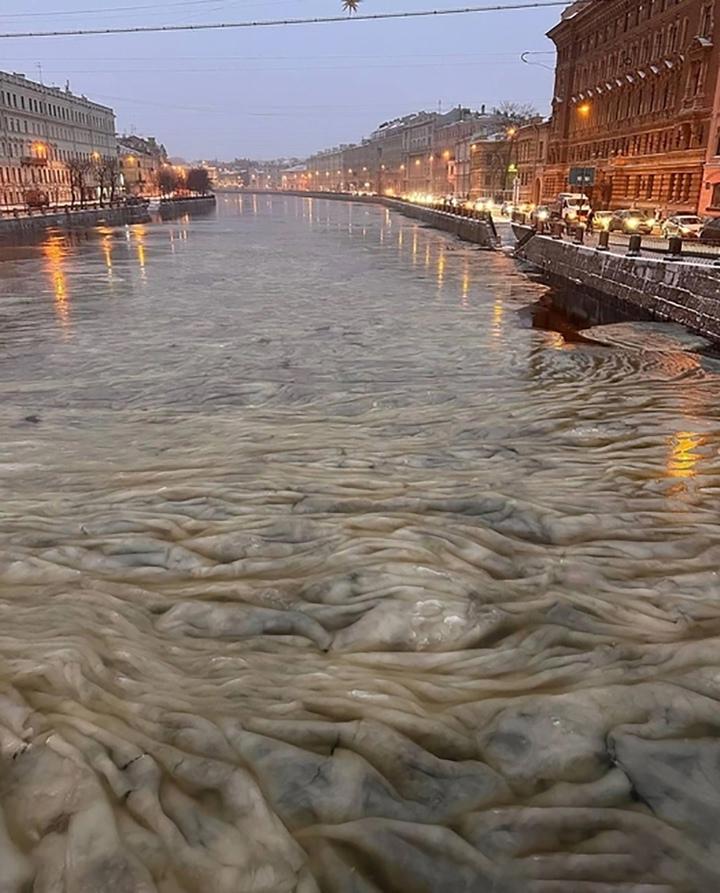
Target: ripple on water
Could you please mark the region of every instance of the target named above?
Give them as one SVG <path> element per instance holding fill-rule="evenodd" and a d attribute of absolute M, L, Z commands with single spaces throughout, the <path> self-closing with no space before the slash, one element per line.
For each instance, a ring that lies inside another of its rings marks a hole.
<path fill-rule="evenodd" d="M 516 311 L 539 296 L 502 257 L 450 248 L 447 238 L 374 208 L 293 199 L 227 198 L 219 217 L 118 232 L 12 259 L 0 268 L 0 426 L 3 440 L 0 556 L 0 890 L 45 893 L 205 893 L 504 891 L 508 893 L 712 893 L 720 888 L 718 730 L 720 610 L 718 599 L 718 379 L 710 362 L 664 341 L 647 350 L 637 333 L 608 345 L 569 343 L 529 327 L 529 314 Z"/>

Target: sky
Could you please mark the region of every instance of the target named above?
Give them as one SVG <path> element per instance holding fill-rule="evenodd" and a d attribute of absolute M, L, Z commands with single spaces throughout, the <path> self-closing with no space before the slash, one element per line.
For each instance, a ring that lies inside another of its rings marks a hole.
<path fill-rule="evenodd" d="M 542 114 L 548 114 L 553 78 L 553 54 L 529 57 L 537 64 L 527 65 L 518 58 L 523 51 L 553 51 L 545 32 L 559 20 L 561 8 L 550 8 L 430 18 L 250 29 L 231 31 L 0 40 L 0 67 L 45 82 L 70 89 L 116 109 L 118 132 L 155 136 L 172 154 L 190 160 L 305 156 L 317 150 L 358 140 L 386 120 L 422 109 L 490 106 L 504 100 L 532 103 Z M 0 32 L 97 27 L 159 25 L 338 15 L 341 0 L 155 0 L 8 0 L 0 6 Z M 362 0 L 362 13 L 454 8 L 465 5 L 492 5 L 499 0 Z"/>

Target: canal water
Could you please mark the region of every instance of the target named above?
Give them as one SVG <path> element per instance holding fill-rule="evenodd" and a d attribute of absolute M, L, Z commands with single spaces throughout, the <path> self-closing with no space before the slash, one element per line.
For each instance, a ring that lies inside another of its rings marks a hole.
<path fill-rule="evenodd" d="M 0 302 L 0 889 L 4 893 L 380 893 L 712 893 L 720 888 L 720 602 L 719 598 L 720 384 L 717 361 L 641 333 L 606 343 L 583 341 L 538 324 L 544 287 L 525 277 L 504 254 L 482 252 L 378 207 L 280 197 L 225 196 L 215 216 L 47 239 L 34 247 L 1 249 Z"/>

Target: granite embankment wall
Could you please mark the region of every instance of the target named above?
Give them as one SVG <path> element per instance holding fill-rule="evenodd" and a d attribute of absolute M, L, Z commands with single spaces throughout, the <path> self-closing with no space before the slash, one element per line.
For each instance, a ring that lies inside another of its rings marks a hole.
<path fill-rule="evenodd" d="M 86 229 L 103 226 L 112 227 L 151 222 L 152 216 L 145 206 L 121 206 L 112 208 L 61 211 L 42 214 L 24 215 L 0 219 L 0 240 L 17 242 L 30 241 L 43 235 L 47 229 L 67 230 Z M 201 197 L 161 202 L 158 214 L 163 219 L 169 219 L 187 213 L 205 213 L 213 210 L 216 203 L 214 195 Z"/>
<path fill-rule="evenodd" d="M 407 216 L 419 219 L 433 227 L 449 232 L 462 240 L 474 243 L 484 248 L 496 248 L 497 240 L 490 226 L 485 220 L 472 218 L 437 210 L 423 206 L 390 199 L 382 199 L 383 204 Z"/>
<path fill-rule="evenodd" d="M 292 196 L 328 200 L 380 205 L 403 214 L 420 220 L 435 228 L 451 233 L 462 240 L 474 243 L 483 248 L 496 248 L 497 240 L 489 224 L 484 221 L 442 211 L 394 198 L 373 195 L 357 196 L 341 193 L 316 192 L 289 190 L 278 191 L 268 190 L 242 190 L 235 194 L 246 194 Z"/>
<path fill-rule="evenodd" d="M 601 305 L 604 301 L 617 304 L 626 316 L 633 318 L 666 320 L 680 323 L 714 341 L 720 342 L 720 267 L 707 263 L 678 262 L 659 257 L 632 257 L 556 240 L 550 237 L 535 235 L 517 249 L 516 256 L 541 270 L 549 281 L 561 287 L 564 309 L 580 311 L 587 307 L 588 293 Z"/>
<path fill-rule="evenodd" d="M 120 207 L 116 208 L 80 210 L 15 217 L 0 219 L 0 240 L 19 241 L 41 235 L 48 229 L 85 229 L 101 226 L 120 226 L 135 223 L 145 222 L 150 219 L 146 209 L 139 207 Z"/>

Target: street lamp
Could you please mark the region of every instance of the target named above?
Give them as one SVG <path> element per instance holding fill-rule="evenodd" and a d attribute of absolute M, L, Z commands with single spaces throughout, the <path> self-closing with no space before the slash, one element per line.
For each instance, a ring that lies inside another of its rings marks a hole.
<path fill-rule="evenodd" d="M 578 114 L 585 118 L 589 117 L 591 110 L 591 105 L 588 103 L 584 103 L 577 108 Z"/>

